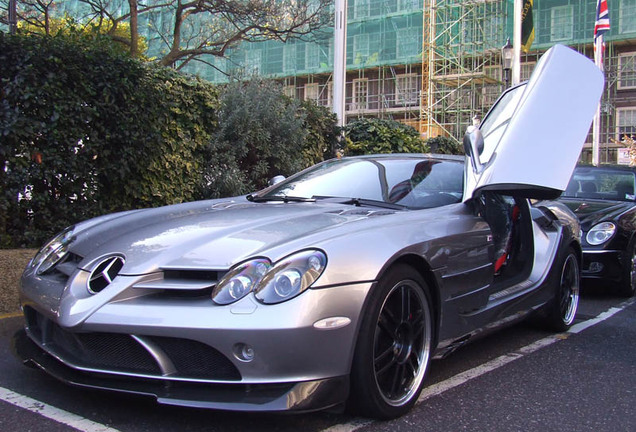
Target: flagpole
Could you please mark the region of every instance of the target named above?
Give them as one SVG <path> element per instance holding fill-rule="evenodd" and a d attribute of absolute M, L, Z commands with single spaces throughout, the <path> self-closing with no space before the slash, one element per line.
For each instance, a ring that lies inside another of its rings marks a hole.
<path fill-rule="evenodd" d="M 600 122 L 601 124 L 600 112 L 601 102 L 598 103 L 593 122 L 592 165 L 598 166 L 600 162 L 599 152 L 600 154 Z M 603 65 L 603 35 L 601 34 L 597 36 L 594 47 L 594 60 L 596 64 L 603 73 L 604 68 Z"/>
<path fill-rule="evenodd" d="M 597 0 L 596 17 L 594 27 L 594 62 L 604 75 L 604 46 L 603 35 L 610 30 L 610 21 L 607 0 Z M 593 123 L 593 128 L 592 133 L 593 137 L 592 146 L 592 165 L 597 166 L 600 162 L 599 153 L 600 141 L 601 111 L 601 102 L 599 101 Z"/>
<path fill-rule="evenodd" d="M 345 103 L 346 63 L 347 18 L 347 0 L 335 0 L 334 31 L 334 61 L 333 84 L 332 88 L 333 92 L 333 103 L 332 108 L 337 117 L 338 126 L 342 127 L 346 124 Z"/>
<path fill-rule="evenodd" d="M 523 0 L 514 0 L 513 21 L 513 52 L 512 75 L 512 80 L 511 78 L 512 85 L 517 85 L 520 81 L 521 60 L 522 26 L 522 18 Z"/>

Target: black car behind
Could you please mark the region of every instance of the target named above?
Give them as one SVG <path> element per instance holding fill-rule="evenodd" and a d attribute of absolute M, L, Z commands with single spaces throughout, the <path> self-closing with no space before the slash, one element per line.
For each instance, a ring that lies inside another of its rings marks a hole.
<path fill-rule="evenodd" d="M 583 254 L 582 275 L 584 279 L 610 281 L 620 294 L 630 297 L 634 295 L 636 286 L 636 216 L 635 185 L 636 167 L 616 165 L 578 166 L 575 170 L 566 191 L 562 194 L 561 199 L 579 218 L 583 232 L 582 240 Z"/>

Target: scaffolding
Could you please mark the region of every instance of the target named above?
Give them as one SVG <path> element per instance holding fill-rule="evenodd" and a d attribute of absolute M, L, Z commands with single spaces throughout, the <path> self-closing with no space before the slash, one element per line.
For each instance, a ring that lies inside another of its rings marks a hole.
<path fill-rule="evenodd" d="M 428 36 L 430 41 L 423 46 L 422 71 L 430 76 L 427 85 L 422 87 L 422 93 L 426 93 L 427 103 L 421 105 L 422 131 L 427 131 L 427 138 L 440 135 L 458 137 L 462 135 L 467 125 L 471 124 L 473 116 L 481 118 L 487 109 L 502 90 L 500 58 L 500 47 L 505 43 L 507 8 L 508 2 L 499 0 L 427 0 L 431 3 L 428 10 L 423 12 L 423 20 L 431 22 Z"/>
<path fill-rule="evenodd" d="M 512 34 L 512 0 L 348 0 L 346 118 L 370 117 L 391 118 L 416 127 L 424 138 L 446 136 L 460 140 L 474 117 L 482 118 L 504 89 L 501 48 Z M 227 59 L 209 59 L 221 71 L 246 74 L 255 73 L 280 80 L 287 95 L 302 99 L 310 99 L 329 107 L 332 98 L 333 40 L 331 28 L 313 34 L 311 39 L 291 41 L 285 44 L 273 41 L 256 44 L 243 44 L 232 51 Z M 636 0 L 622 0 L 610 6 L 612 29 L 606 36 L 606 87 L 602 101 L 601 162 L 615 161 L 621 134 L 636 135 Z M 528 79 L 541 53 L 556 43 L 566 44 L 591 57 L 596 0 L 534 0 L 535 39 L 530 52 L 521 55 L 521 81 Z M 215 82 L 224 82 L 228 76 L 203 68 L 193 71 Z M 583 153 L 583 160 L 589 160 L 591 134 Z"/>
<path fill-rule="evenodd" d="M 425 138 L 443 136 L 460 139 L 473 117 L 482 117 L 504 88 L 500 49 L 512 32 L 512 0 L 348 0 L 348 12 L 346 106 L 346 118 L 371 117 L 391 118 L 415 126 Z M 232 74 L 244 77 L 254 74 L 279 80 L 288 96 L 314 100 L 321 105 L 330 106 L 332 98 L 333 29 L 325 28 L 302 40 L 243 43 L 233 48 L 225 58 L 209 57 L 189 64 L 185 70 L 216 83 L 225 83 Z M 610 4 L 611 31 L 606 34 L 605 89 L 601 106 L 601 162 L 615 161 L 621 138 L 624 134 L 636 136 L 636 0 L 620 0 Z M 527 80 L 540 54 L 556 43 L 566 44 L 591 57 L 596 0 L 534 0 L 535 39 L 530 52 L 522 55 L 521 80 Z M 148 45 L 150 57 L 160 57 L 166 48 L 162 35 L 171 29 L 173 16 L 169 13 L 154 12 L 140 16 L 140 28 Z M 87 13 L 86 4 L 75 0 L 60 2 L 55 13 L 66 13 L 81 20 Z M 123 0 L 114 0 L 111 6 L 126 11 L 128 6 Z M 588 159 L 590 138 L 582 159 Z"/>

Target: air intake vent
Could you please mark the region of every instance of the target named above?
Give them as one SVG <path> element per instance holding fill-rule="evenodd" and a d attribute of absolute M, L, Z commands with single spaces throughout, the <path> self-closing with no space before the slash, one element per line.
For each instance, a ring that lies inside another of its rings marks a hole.
<path fill-rule="evenodd" d="M 100 292 L 108 286 L 120 272 L 125 262 L 123 258 L 119 256 L 112 256 L 102 260 L 91 273 L 88 282 L 88 290 L 92 293 L 96 293 Z"/>

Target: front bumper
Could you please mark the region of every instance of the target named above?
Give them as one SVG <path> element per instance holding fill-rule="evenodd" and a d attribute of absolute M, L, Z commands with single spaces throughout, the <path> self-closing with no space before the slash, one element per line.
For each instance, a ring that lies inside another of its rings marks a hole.
<path fill-rule="evenodd" d="M 27 336 L 25 331 L 21 330 L 14 335 L 14 347 L 17 356 L 25 360 L 25 364 L 37 367 L 63 382 L 74 386 L 154 397 L 161 404 L 233 411 L 267 411 L 271 412 L 284 411 L 304 412 L 325 409 L 340 405 L 345 401 L 349 391 L 349 381 L 348 376 L 295 383 L 261 384 L 257 385 L 237 384 L 217 384 L 163 380 L 122 376 L 114 377 L 107 374 L 94 372 L 90 373 L 80 371 L 69 366 L 44 351 Z"/>
<path fill-rule="evenodd" d="M 623 252 L 616 250 L 583 250 L 582 278 L 589 280 L 607 280 L 617 282 L 621 282 L 623 275 L 622 264 Z"/>
<path fill-rule="evenodd" d="M 69 309 L 87 313 L 72 322 L 49 308 L 56 302 L 29 294 L 36 292 L 23 283 L 22 300 L 27 326 L 20 343 L 19 357 L 65 382 L 80 386 L 153 396 L 161 403 L 185 406 L 247 411 L 307 411 L 329 408 L 343 403 L 348 395 L 348 381 L 360 314 L 371 283 L 364 283 L 310 290 L 287 302 L 276 305 L 262 305 L 247 297 L 230 306 L 215 306 L 207 299 L 177 299 L 153 295 L 110 301 L 95 309 L 83 308 L 81 298 Z M 347 317 L 349 325 L 327 328 L 315 324 L 334 317 Z M 242 359 L 239 347 L 249 347 L 254 358 Z"/>

